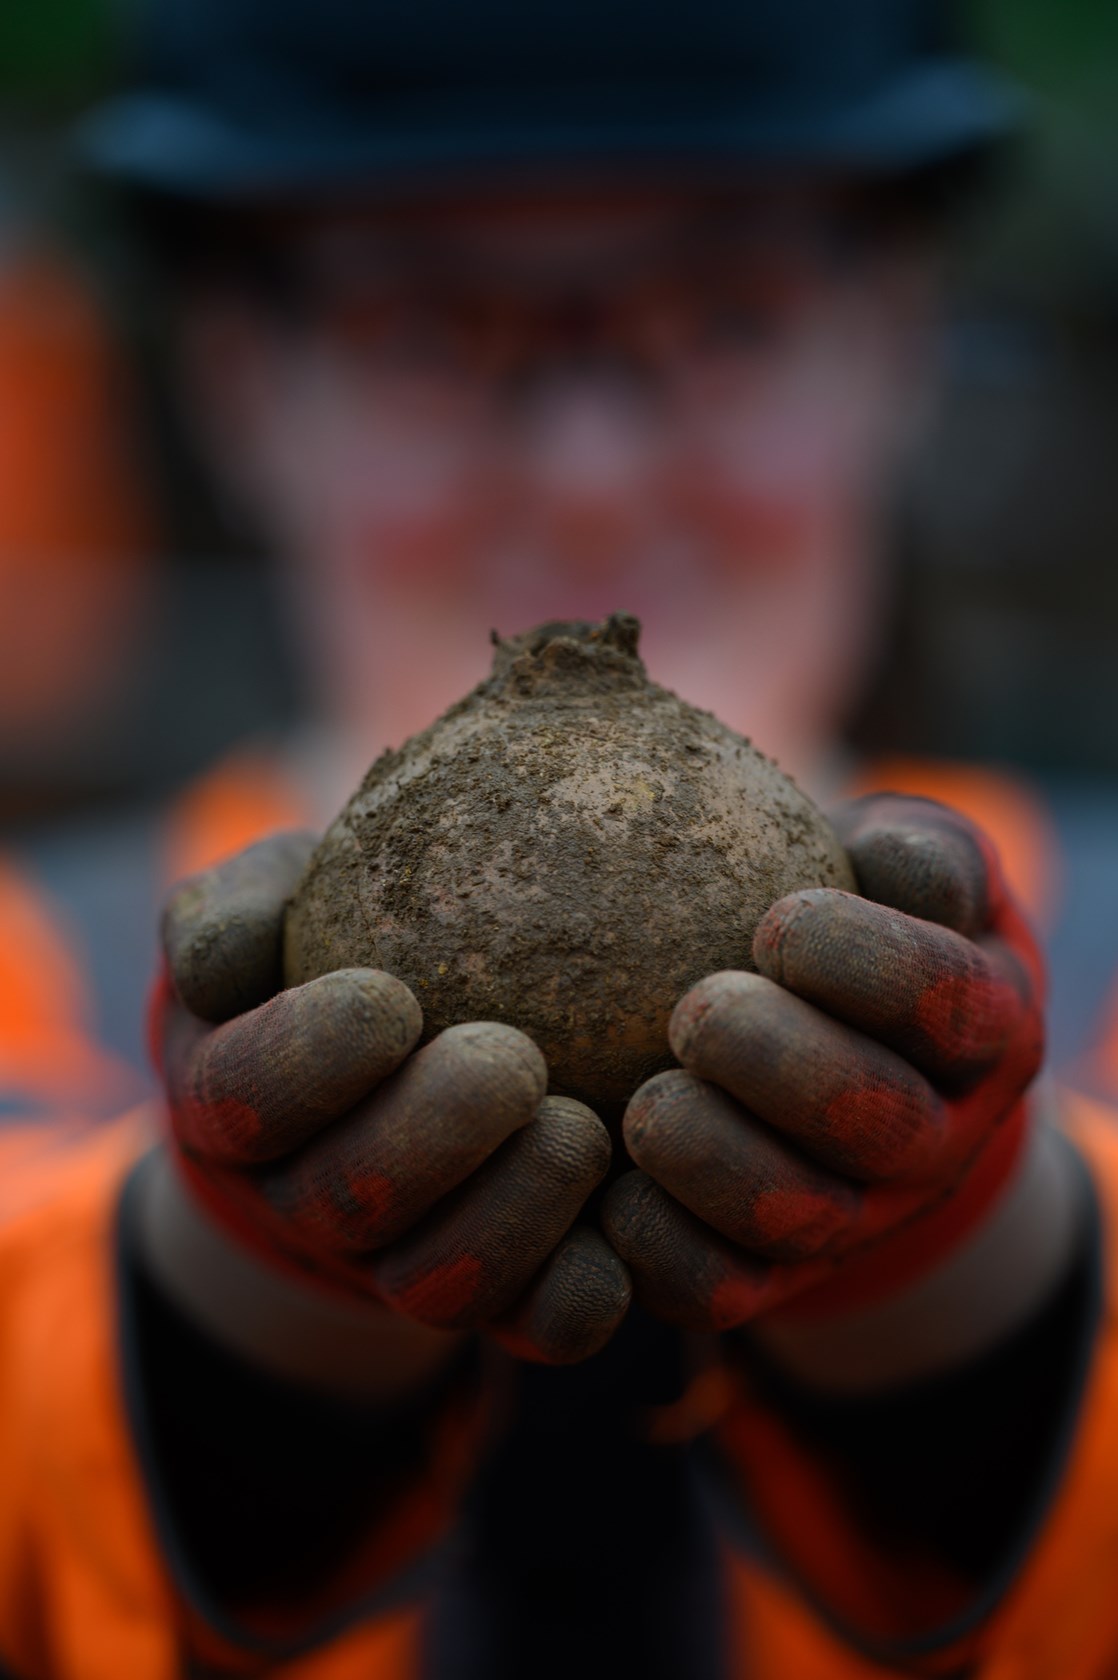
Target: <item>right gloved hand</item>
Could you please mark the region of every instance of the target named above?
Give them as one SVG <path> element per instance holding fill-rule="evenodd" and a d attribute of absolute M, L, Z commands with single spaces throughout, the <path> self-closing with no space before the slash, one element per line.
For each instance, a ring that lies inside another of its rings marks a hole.
<path fill-rule="evenodd" d="M 589 1109 L 570 1099 L 545 1095 L 548 1074 L 540 1051 L 522 1032 L 497 1022 L 456 1025 L 419 1050 L 421 1006 L 403 982 L 377 969 L 345 969 L 282 991 L 281 940 L 283 910 L 316 841 L 310 834 L 279 834 L 179 886 L 166 907 L 163 923 L 165 969 L 152 1003 L 152 1050 L 168 1096 L 172 1148 L 184 1181 L 226 1230 L 272 1263 L 439 1329 L 483 1329 L 518 1356 L 557 1364 L 583 1359 L 604 1345 L 625 1314 L 631 1293 L 628 1273 L 598 1232 L 574 1222 L 610 1163 L 609 1133 Z"/>

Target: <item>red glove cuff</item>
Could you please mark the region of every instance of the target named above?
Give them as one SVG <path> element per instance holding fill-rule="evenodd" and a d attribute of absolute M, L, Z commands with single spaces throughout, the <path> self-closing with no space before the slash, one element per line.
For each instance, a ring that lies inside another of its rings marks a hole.
<path fill-rule="evenodd" d="M 783 1303 L 766 1316 L 807 1320 L 828 1317 L 872 1306 L 906 1288 L 937 1267 L 981 1225 L 1014 1176 L 1028 1136 L 1028 1104 L 1022 1100 L 994 1132 L 960 1185 L 941 1203 L 843 1265 L 836 1275 Z"/>
<path fill-rule="evenodd" d="M 369 1270 L 356 1259 L 318 1250 L 293 1233 L 289 1222 L 273 1211 L 241 1169 L 225 1169 L 213 1165 L 202 1166 L 185 1150 L 169 1119 L 165 1139 L 176 1169 L 189 1194 L 239 1246 L 255 1256 L 270 1269 L 336 1298 L 376 1298 Z M 149 996 L 146 1022 L 149 1054 L 158 1073 L 164 1074 L 164 1036 L 167 1008 L 175 993 L 166 964 L 159 971 Z"/>
<path fill-rule="evenodd" d="M 377 1295 L 368 1266 L 355 1256 L 350 1258 L 316 1249 L 309 1243 L 304 1245 L 292 1231 L 290 1222 L 274 1212 L 239 1171 L 201 1167 L 184 1153 L 173 1133 L 167 1140 L 175 1167 L 189 1194 L 233 1240 L 270 1269 L 336 1298 L 376 1300 Z"/>

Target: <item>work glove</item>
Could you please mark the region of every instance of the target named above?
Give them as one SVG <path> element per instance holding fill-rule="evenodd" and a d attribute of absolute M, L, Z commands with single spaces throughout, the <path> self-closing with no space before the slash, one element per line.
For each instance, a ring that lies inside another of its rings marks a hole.
<path fill-rule="evenodd" d="M 849 803 L 832 819 L 850 857 L 863 896 L 822 888 L 797 892 L 775 903 L 757 928 L 752 952 L 757 972 L 722 972 L 703 980 L 681 1000 L 670 1022 L 670 1043 L 681 1068 L 655 1076 L 636 1092 L 623 1119 L 624 1140 L 636 1167 L 613 1184 L 603 1207 L 603 1229 L 633 1274 L 636 1297 L 667 1322 L 699 1330 L 726 1330 L 774 1309 L 818 1318 L 879 1302 L 934 1269 L 993 1209 L 1019 1158 L 1028 1117 L 1025 1095 L 1043 1057 L 1042 964 L 989 842 L 964 817 L 929 801 L 885 794 Z"/>
<path fill-rule="evenodd" d="M 180 886 L 167 904 L 163 925 L 165 968 L 150 1013 L 153 1054 L 166 1091 L 171 1149 L 187 1188 L 235 1238 L 273 1265 L 352 1298 L 375 1302 L 424 1324 L 450 1330 L 485 1330 L 520 1357 L 558 1363 L 581 1359 L 605 1343 L 627 1309 L 631 1285 L 625 1268 L 596 1230 L 576 1224 L 581 1208 L 610 1165 L 609 1133 L 593 1113 L 575 1100 L 548 1095 L 544 1057 L 524 1034 L 505 1024 L 475 1023 L 451 1026 L 419 1050 L 423 1012 L 403 982 L 379 970 L 349 968 L 282 990 L 282 914 L 316 841 L 310 834 L 277 835 Z"/>

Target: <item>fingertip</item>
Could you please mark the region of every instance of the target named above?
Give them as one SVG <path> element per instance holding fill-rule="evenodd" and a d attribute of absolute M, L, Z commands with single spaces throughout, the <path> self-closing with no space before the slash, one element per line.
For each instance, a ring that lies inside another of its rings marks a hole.
<path fill-rule="evenodd" d="M 679 1061 L 684 1064 L 695 1042 L 702 1032 L 704 1021 L 722 992 L 723 973 L 716 973 L 703 978 L 680 999 L 670 1017 L 668 1035 L 670 1048 Z"/>
<path fill-rule="evenodd" d="M 603 1349 L 621 1324 L 631 1304 L 633 1287 L 629 1270 L 600 1233 L 580 1225 L 562 1240 L 516 1309 L 488 1327 L 495 1340 L 515 1357 L 537 1363 L 568 1365 L 581 1362 Z"/>
<path fill-rule="evenodd" d="M 177 996 L 194 1015 L 211 1022 L 225 1021 L 271 998 L 283 985 L 282 932 L 285 905 L 302 875 L 317 838 L 305 830 L 273 834 L 224 861 L 181 882 L 167 898 L 160 924 L 162 946 Z"/>
<path fill-rule="evenodd" d="M 818 906 L 856 896 L 837 889 L 809 888 L 786 896 L 772 905 L 758 923 L 752 943 L 752 955 L 758 974 L 779 984 L 787 984 L 787 957 L 789 942 L 803 932 L 803 925 L 812 915 Z"/>
<path fill-rule="evenodd" d="M 444 1056 L 455 1057 L 460 1055 L 478 1072 L 488 1070 L 493 1080 L 505 1087 L 511 1085 L 534 1110 L 546 1095 L 548 1076 L 546 1062 L 535 1042 L 523 1031 L 502 1022 L 471 1022 L 456 1024 L 443 1030 L 432 1042 L 430 1048 L 439 1045 Z"/>
<path fill-rule="evenodd" d="M 833 814 L 832 820 L 848 852 L 863 896 L 971 937 L 988 926 L 1006 892 L 1001 862 L 993 842 L 968 816 L 948 805 L 915 794 L 879 793 L 850 802 Z"/>
<path fill-rule="evenodd" d="M 409 988 L 394 976 L 377 969 L 354 968 L 333 970 L 300 985 L 286 989 L 260 1007 L 258 1019 L 274 1021 L 271 1031 L 275 1049 L 285 1060 L 292 1043 L 301 1041 L 308 1068 L 310 1063 L 345 1065 L 358 1093 L 374 1088 L 399 1066 L 420 1039 L 423 1026 L 422 1008 Z"/>
<path fill-rule="evenodd" d="M 868 834 L 875 831 L 905 829 L 923 831 L 974 826 L 958 810 L 926 795 L 881 788 L 841 802 L 828 811 L 828 819 L 842 843 L 848 850 Z"/>
<path fill-rule="evenodd" d="M 424 1018 L 421 1004 L 409 987 L 397 977 L 383 970 L 368 968 L 353 968 L 333 971 L 307 983 L 307 987 L 325 988 L 325 995 L 336 994 L 355 1026 L 380 1045 L 399 1044 L 401 1059 L 417 1044 L 422 1035 Z"/>
<path fill-rule="evenodd" d="M 604 1235 L 621 1258 L 631 1263 L 636 1251 L 634 1244 L 643 1234 L 647 1220 L 656 1211 L 663 1194 L 649 1175 L 638 1169 L 620 1175 L 608 1189 L 601 1208 L 601 1224 Z"/>
<path fill-rule="evenodd" d="M 673 1114 L 692 1097 L 698 1080 L 683 1068 L 666 1070 L 644 1082 L 630 1100 L 622 1119 L 622 1137 L 634 1161 L 641 1165 L 641 1156 L 650 1134 L 656 1131 L 665 1117 Z"/>
<path fill-rule="evenodd" d="M 669 1044 L 678 1061 L 686 1068 L 700 1055 L 703 1042 L 712 1023 L 723 1019 L 726 1010 L 748 1002 L 766 982 L 761 976 L 742 970 L 725 970 L 709 975 L 699 982 L 678 1002 L 669 1022 Z"/>
<path fill-rule="evenodd" d="M 972 938 L 989 922 L 991 902 L 991 870 L 997 866 L 974 834 L 958 827 L 937 831 L 905 829 L 871 830 L 849 852 L 864 897 Z"/>
<path fill-rule="evenodd" d="M 535 1124 L 545 1126 L 567 1158 L 571 1175 L 588 1185 L 587 1194 L 606 1176 L 612 1159 L 612 1142 L 608 1129 L 591 1108 L 576 1099 L 556 1094 L 548 1094 L 541 1100 L 536 1111 Z"/>

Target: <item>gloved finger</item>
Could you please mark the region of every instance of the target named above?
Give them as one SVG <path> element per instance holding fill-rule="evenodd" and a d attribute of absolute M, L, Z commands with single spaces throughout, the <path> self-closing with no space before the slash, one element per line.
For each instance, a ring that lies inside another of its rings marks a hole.
<path fill-rule="evenodd" d="M 1028 980 L 1019 972 L 1023 1012 L 1003 1054 L 982 1079 L 948 1102 L 906 1062 L 868 1037 L 840 1024 L 761 976 L 726 973 L 706 978 L 681 1001 L 670 1025 L 671 1045 L 686 1069 L 731 1093 L 742 1106 L 743 1123 L 755 1128 L 754 1115 L 774 1129 L 770 1149 L 781 1132 L 795 1140 L 797 1163 L 804 1154 L 842 1177 L 822 1181 L 825 1195 L 836 1209 L 843 1203 L 839 1187 L 848 1180 L 939 1183 L 952 1181 L 995 1123 L 1025 1091 L 1038 1070 L 1043 1056 L 1043 1015 L 1036 1005 L 1028 1006 Z M 693 1156 L 701 1156 L 705 1180 L 718 1177 L 704 1164 L 716 1159 L 698 1112 L 691 1116 L 682 1104 L 680 1113 L 657 1117 L 651 1142 L 643 1145 L 638 1162 L 697 1213 L 740 1241 L 754 1244 L 748 1231 L 726 1227 L 679 1179 L 666 1174 L 664 1156 L 674 1174 Z M 770 1163 L 754 1168 L 754 1154 L 744 1157 L 740 1140 L 733 1170 L 754 1172 L 756 1183 L 774 1193 L 781 1180 Z M 789 1214 L 802 1203 L 795 1183 L 780 1194 L 792 1196 Z M 1003 949 L 1004 972 L 1012 977 L 1016 953 Z M 980 942 L 993 961 L 998 941 Z"/>
<path fill-rule="evenodd" d="M 624 1174 L 609 1188 L 602 1208 L 602 1228 L 613 1249 L 631 1270 L 635 1299 L 659 1320 L 684 1328 L 722 1332 L 743 1323 L 777 1298 L 781 1269 L 747 1255 L 704 1225 L 641 1171 Z M 818 1264 L 821 1276 L 830 1270 L 826 1263 Z"/>
<path fill-rule="evenodd" d="M 309 832 L 295 831 L 273 834 L 220 865 L 185 880 L 172 892 L 162 915 L 162 941 L 171 978 L 179 998 L 194 1015 L 211 1022 L 224 1021 L 251 1009 L 277 993 L 283 986 L 282 933 L 285 903 L 295 890 L 318 838 Z"/>
<path fill-rule="evenodd" d="M 604 1348 L 624 1318 L 632 1298 L 632 1281 L 627 1267 L 598 1231 L 578 1225 L 561 1240 L 519 1302 L 508 1312 L 486 1326 L 489 1335 L 515 1357 L 539 1363 L 559 1365 L 578 1363 Z"/>
<path fill-rule="evenodd" d="M 849 855 L 862 893 L 869 899 L 973 937 L 989 929 L 1014 948 L 1027 969 L 1038 997 L 1044 989 L 1044 966 L 1036 937 L 1011 895 L 996 847 L 968 818 L 946 806 L 914 796 L 881 793 L 850 802 L 831 813 L 831 819 Z"/>
<path fill-rule="evenodd" d="M 714 1233 L 754 1258 L 772 1261 L 789 1271 L 808 1261 L 838 1261 L 953 1195 L 981 1155 L 1011 1160 L 1014 1146 L 1005 1117 L 1018 1112 L 1013 1093 L 997 1092 L 991 1120 L 991 1095 L 984 1087 L 945 1107 L 944 1141 L 934 1167 L 923 1178 L 856 1185 L 845 1177 L 812 1168 L 798 1151 L 724 1093 L 688 1074 L 672 1072 L 654 1077 L 637 1094 L 624 1123 L 631 1154 L 647 1175 Z"/>
<path fill-rule="evenodd" d="M 851 860 L 862 894 L 873 901 L 950 928 L 967 937 L 975 937 L 989 925 L 995 892 L 1000 882 L 1000 867 L 991 867 L 990 845 L 964 817 L 947 807 L 920 797 L 883 793 L 848 801 L 828 815 Z"/>
<path fill-rule="evenodd" d="M 1023 969 L 1006 965 L 1003 946 L 985 947 L 950 930 L 850 894 L 831 889 L 807 889 L 780 900 L 764 915 L 753 940 L 753 956 L 759 972 L 845 1023 L 891 1047 L 933 1080 L 955 1083 L 976 1077 L 1003 1055 L 1033 1002 L 1022 994 Z"/>
<path fill-rule="evenodd" d="M 1018 1102 L 991 1126 L 988 1098 L 979 1092 L 952 1106 L 954 1164 L 941 1178 L 916 1184 L 877 1184 L 862 1189 L 846 1220 L 816 1254 L 780 1261 L 733 1242 L 687 1208 L 643 1172 L 629 1173 L 609 1188 L 603 1209 L 603 1230 L 632 1273 L 636 1297 L 660 1318 L 690 1329 L 716 1331 L 730 1327 L 831 1280 L 857 1280 L 860 1266 L 880 1267 L 876 1249 L 884 1239 L 890 1242 L 892 1276 L 900 1269 L 918 1275 L 930 1255 L 947 1251 L 1016 1156 L 1026 1121 L 1026 1109 Z M 797 1194 L 765 1179 L 754 1183 L 753 1190 L 780 1201 L 787 1193 L 796 1208 Z M 781 1213 L 777 1208 L 768 1215 L 774 1226 L 780 1223 Z"/>
<path fill-rule="evenodd" d="M 842 1263 L 860 1250 L 868 1250 L 903 1218 L 916 1219 L 923 1210 L 943 1201 L 943 1193 L 877 1187 L 866 1192 L 857 1224 L 845 1240 L 845 1250 L 783 1265 L 742 1250 L 699 1220 L 643 1172 L 632 1172 L 616 1180 L 607 1193 L 602 1212 L 603 1232 L 630 1269 L 635 1299 L 661 1321 L 696 1332 L 717 1333 L 733 1328 L 838 1275 Z"/>
<path fill-rule="evenodd" d="M 850 1226 L 860 1202 L 857 1187 L 819 1169 L 717 1087 L 680 1070 L 669 1070 L 644 1083 L 630 1102 L 622 1126 L 631 1158 L 680 1204 L 731 1241 L 772 1260 L 797 1260 L 823 1252 Z"/>
<path fill-rule="evenodd" d="M 611 1152 L 609 1133 L 592 1111 L 573 1099 L 551 1096 L 543 1099 L 533 1120 L 510 1138 L 452 1195 L 401 1240 L 379 1254 L 372 1269 L 382 1300 L 403 1313 L 431 1326 L 452 1329 L 475 1328 L 512 1305 L 579 1214 L 588 1196 L 608 1170 Z"/>
<path fill-rule="evenodd" d="M 671 1048 L 685 1070 L 731 1094 L 763 1122 L 795 1141 L 811 1160 L 857 1179 L 879 1179 L 919 1173 L 934 1164 L 943 1142 L 946 1121 L 944 1100 L 909 1063 L 879 1042 L 843 1024 L 766 977 L 727 970 L 701 980 L 677 1005 L 668 1028 Z M 673 1114 L 656 1114 L 655 1157 L 666 1164 L 685 1162 L 708 1146 L 683 1104 Z M 704 1213 L 647 1158 L 634 1157 L 694 1211 Z"/>
<path fill-rule="evenodd" d="M 176 1133 L 183 1148 L 224 1164 L 270 1161 L 284 1155 L 340 1117 L 396 1070 L 419 1040 L 423 1015 L 416 998 L 400 980 L 377 969 L 341 969 L 279 994 L 257 1008 L 217 1028 L 207 1028 L 178 1003 L 171 1002 L 165 1013 L 162 1064 Z"/>
<path fill-rule="evenodd" d="M 532 1119 L 546 1091 L 547 1073 L 542 1054 L 524 1033 L 501 1023 L 468 1023 L 450 1027 L 412 1056 L 380 1088 L 286 1162 L 260 1171 L 257 1181 L 267 1200 L 315 1243 L 334 1251 L 355 1252 L 383 1247 L 401 1237 L 444 1196 L 469 1177 L 505 1139 Z"/>

